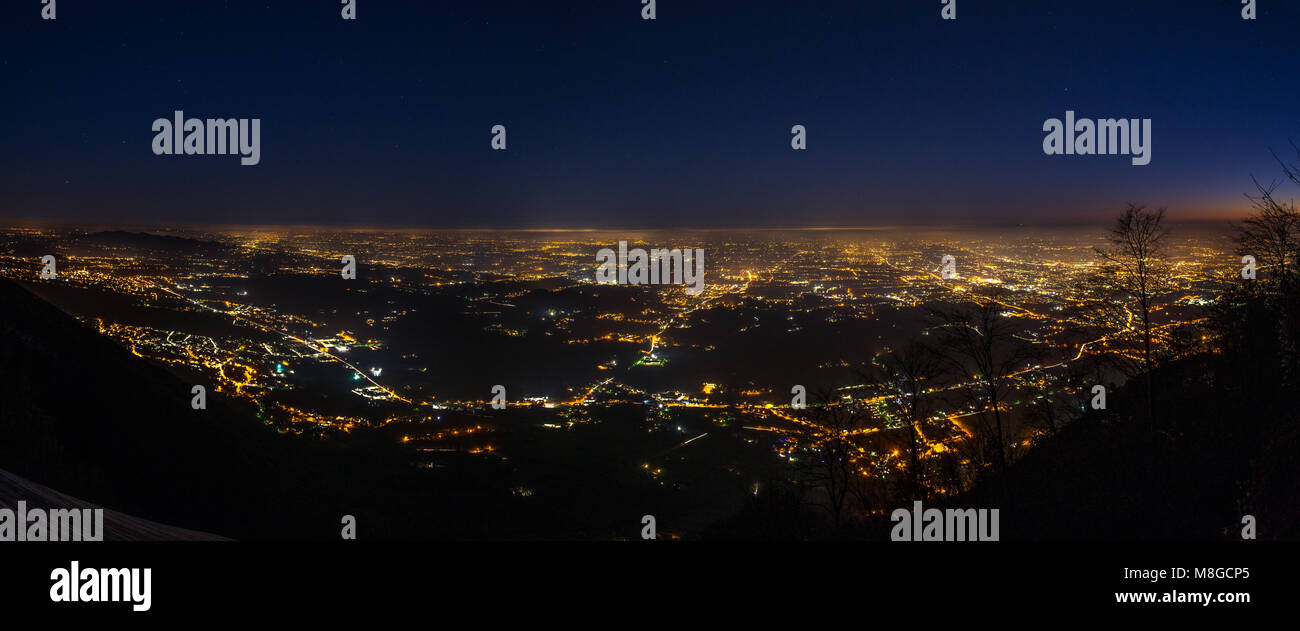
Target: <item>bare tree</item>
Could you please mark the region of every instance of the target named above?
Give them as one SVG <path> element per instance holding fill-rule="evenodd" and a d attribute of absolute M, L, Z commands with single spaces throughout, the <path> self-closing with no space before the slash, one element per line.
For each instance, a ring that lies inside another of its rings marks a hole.
<path fill-rule="evenodd" d="M 814 457 L 806 460 L 801 458 L 800 477 L 816 488 L 820 488 L 826 496 L 823 506 L 829 513 L 834 527 L 838 529 L 845 516 L 846 502 L 863 476 L 861 472 L 865 433 L 873 418 L 867 410 L 834 395 L 834 391 L 819 391 L 816 396 L 817 403 L 809 407 L 800 425 L 797 438 L 802 446 L 815 453 Z"/>
<path fill-rule="evenodd" d="M 1008 421 L 1003 402 L 1015 388 L 1015 376 L 1024 370 L 1032 355 L 1028 347 L 1015 338 L 1016 329 L 1002 313 L 1005 306 L 998 299 L 984 299 L 981 303 L 938 312 L 942 326 L 940 341 L 946 352 L 943 356 L 949 368 L 966 387 L 976 407 L 984 411 L 990 436 L 995 444 L 996 464 L 1006 492 L 1005 474 L 1008 462 L 1007 449 Z"/>
<path fill-rule="evenodd" d="M 1279 182 L 1274 182 L 1267 186 L 1254 179 L 1259 196 L 1249 196 L 1256 212 L 1235 227 L 1234 240 L 1237 244 L 1237 254 L 1250 255 L 1257 259 L 1257 268 L 1266 274 L 1264 279 L 1276 285 L 1282 293 L 1288 292 L 1294 282 L 1300 257 L 1300 215 L 1293 203 L 1282 203 L 1273 196 Z M 1299 176 L 1288 170 L 1293 179 Z"/>
<path fill-rule="evenodd" d="M 1115 324 L 1124 328 L 1136 329 L 1140 342 L 1141 364 L 1146 383 L 1146 401 L 1148 424 L 1154 435 L 1156 427 L 1153 399 L 1152 370 L 1154 366 L 1152 312 L 1157 298 L 1169 288 L 1173 274 L 1164 249 L 1168 231 L 1164 224 L 1165 208 L 1151 210 L 1139 205 L 1129 204 L 1117 219 L 1108 236 L 1109 247 L 1095 249 L 1101 263 L 1101 277 L 1108 286 L 1128 299 L 1137 309 L 1137 323 Z"/>
<path fill-rule="evenodd" d="M 930 430 L 926 421 L 931 410 L 930 390 L 934 385 L 934 379 L 940 374 L 941 364 L 939 358 L 933 350 L 918 342 L 913 342 L 899 350 L 890 351 L 877 365 L 877 374 L 874 379 L 881 388 L 885 406 L 891 416 L 905 423 L 907 434 L 906 447 L 908 466 L 908 479 L 911 499 L 925 499 L 926 488 L 922 479 L 923 471 L 922 455 L 928 442 L 936 436 L 927 436 Z"/>
<path fill-rule="evenodd" d="M 1280 201 L 1275 195 L 1280 182 L 1274 181 L 1266 186 L 1253 178 L 1259 195 L 1248 195 L 1255 212 L 1235 227 L 1236 254 L 1254 256 L 1259 276 L 1258 280 L 1247 280 L 1228 290 L 1226 305 L 1231 307 L 1221 328 L 1231 333 L 1240 334 L 1261 326 L 1268 335 L 1253 337 L 1253 344 L 1263 346 L 1250 352 L 1260 351 L 1268 355 L 1278 353 L 1281 361 L 1282 376 L 1289 381 L 1300 371 L 1300 213 L 1293 202 Z M 1274 153 L 1274 157 L 1289 180 L 1300 186 L 1300 167 L 1286 162 Z M 1300 158 L 1300 149 L 1294 142 L 1290 144 Z M 1249 326 L 1239 321 L 1244 318 L 1251 320 Z"/>
<path fill-rule="evenodd" d="M 1092 396 L 1091 387 L 1106 384 L 1105 372 L 1102 364 L 1093 357 L 1079 354 L 1078 358 L 1069 357 L 1069 348 L 1055 348 L 1052 359 L 1041 362 L 1050 364 L 1032 372 L 1034 386 L 1035 400 L 1031 405 L 1031 418 L 1040 422 L 1049 435 L 1055 435 L 1065 424 L 1075 421 L 1085 414 Z"/>

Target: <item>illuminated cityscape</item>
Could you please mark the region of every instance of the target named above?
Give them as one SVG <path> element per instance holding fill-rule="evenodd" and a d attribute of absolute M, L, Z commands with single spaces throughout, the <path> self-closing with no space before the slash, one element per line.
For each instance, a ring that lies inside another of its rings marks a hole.
<path fill-rule="evenodd" d="M 284 433 L 328 437 L 364 428 L 385 428 L 414 454 L 415 466 L 437 469 L 452 459 L 471 457 L 515 470 L 513 460 L 585 433 L 620 442 L 626 457 L 603 465 L 638 470 L 649 483 L 691 497 L 723 479 L 757 494 L 770 479 L 797 481 L 833 437 L 812 413 L 829 405 L 864 409 L 871 418 L 850 430 L 856 474 L 888 484 L 907 469 L 906 425 L 891 412 L 900 394 L 867 377 L 884 357 L 916 340 L 938 339 L 933 313 L 950 306 L 993 303 L 1031 353 L 1012 373 L 1004 404 L 1012 429 L 1006 444 L 1013 458 L 1048 432 L 1040 413 L 1063 397 L 1078 409 L 1056 422 L 1067 423 L 1088 397 L 1074 370 L 1108 354 L 1130 352 L 1112 343 L 1131 332 L 1132 316 L 1108 328 L 1094 317 L 1095 304 L 1111 300 L 1086 281 L 1096 274 L 1100 230 L 1072 227 L 950 231 L 923 229 L 643 233 L 631 237 L 642 244 L 685 239 L 708 252 L 705 292 L 696 297 L 675 286 L 606 286 L 593 282 L 594 252 L 625 236 L 595 232 L 358 231 L 298 228 L 222 228 L 140 232 L 15 228 L 4 231 L 0 271 L 132 352 L 222 396 L 250 403 L 261 421 Z M 1170 245 L 1173 284 L 1153 311 L 1160 338 L 1199 337 L 1205 307 L 1237 270 L 1221 225 L 1187 225 L 1176 231 Z M 919 460 L 928 462 L 925 484 L 933 494 L 960 494 L 987 464 L 969 450 L 983 406 L 962 393 L 980 378 L 934 381 Z M 51 253 L 58 261 L 56 280 L 40 280 L 41 256 L 22 253 Z M 532 471 L 520 469 L 515 493 L 536 498 Z M 339 262 L 345 254 L 357 257 L 357 279 L 343 279 Z M 943 278 L 939 262 L 948 255 L 957 262 L 953 278 Z M 493 409 L 494 385 L 505 387 L 506 409 Z M 801 410 L 790 393 L 802 385 L 809 406 Z M 1125 381 L 1113 368 L 1096 367 L 1114 384 Z M 701 509 L 700 519 L 721 517 Z"/>
<path fill-rule="evenodd" d="M 0 199 L 0 602 L 34 620 L 70 615 L 200 618 L 275 610 L 294 622 L 357 611 L 368 620 L 461 612 L 583 622 L 609 605 L 676 625 L 698 609 L 769 626 L 808 625 L 833 608 L 873 622 L 1030 624 L 1103 611 L 1129 623 L 1139 613 L 1223 611 L 1247 619 L 1268 605 L 1290 614 L 1300 511 L 1300 139 L 1291 84 L 1300 0 L 1052 0 L 615 1 L 26 2 L 0 4 L 0 84 L 5 86 Z"/>

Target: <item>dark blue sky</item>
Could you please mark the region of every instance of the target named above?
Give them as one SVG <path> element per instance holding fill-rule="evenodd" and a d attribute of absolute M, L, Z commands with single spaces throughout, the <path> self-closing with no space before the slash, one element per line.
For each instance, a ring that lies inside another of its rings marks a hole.
<path fill-rule="evenodd" d="M 1169 206 L 1172 219 L 1194 219 L 1242 213 L 1251 173 L 1267 180 L 1280 175 L 1268 151 L 1300 137 L 1300 65 L 1295 56 L 1300 1 L 1260 0 L 1258 20 L 1242 21 L 1239 0 L 958 0 L 958 21 L 941 21 L 939 0 L 790 1 L 658 0 L 656 21 L 640 20 L 640 0 L 416 2 L 358 1 L 358 21 L 344 22 L 336 0 L 276 2 L 58 0 L 58 20 L 41 21 L 39 0 L 8 0 L 0 14 L 0 73 L 4 137 L 0 159 L 0 218 L 43 218 L 90 222 L 317 223 L 477 227 L 782 226 L 1011 222 L 1037 223 L 1108 218 L 1129 201 Z M 1082 117 L 1152 118 L 1152 164 L 1134 167 L 1126 156 L 1047 156 L 1042 152 L 1043 122 L 1071 108 Z M 178 109 L 199 118 L 261 118 L 261 164 L 244 168 L 236 156 L 154 156 L 150 123 Z M 489 129 L 507 125 L 509 150 L 492 152 Z M 808 151 L 790 149 L 790 127 L 808 128 Z"/>

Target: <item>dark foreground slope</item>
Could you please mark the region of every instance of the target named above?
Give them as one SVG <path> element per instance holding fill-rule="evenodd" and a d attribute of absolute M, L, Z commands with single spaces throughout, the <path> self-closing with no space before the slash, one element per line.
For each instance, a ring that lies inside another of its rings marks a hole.
<path fill-rule="evenodd" d="M 1146 414 L 1144 383 L 1137 379 L 1108 398 L 1108 410 L 1091 412 L 1038 446 L 1010 468 L 1005 488 L 992 479 L 956 502 L 971 506 L 1002 507 L 1002 538 L 1016 540 L 1242 540 L 1243 516 L 1254 516 L 1259 539 L 1293 539 L 1299 536 L 1294 490 L 1297 472 L 1295 415 L 1279 394 L 1248 391 L 1217 358 L 1210 356 L 1178 361 L 1155 371 L 1155 431 L 1153 436 Z"/>
<path fill-rule="evenodd" d="M 141 359 L 8 280 L 0 280 L 0 469 L 100 506 L 161 523 L 236 538 L 338 538 L 343 514 L 356 515 L 361 536 L 417 539 L 482 535 L 510 521 L 492 488 L 492 476 L 460 471 L 455 485 L 411 467 L 408 452 L 377 430 L 358 431 L 342 440 L 322 441 L 281 435 L 256 420 L 254 410 L 209 392 L 208 410 L 196 411 L 190 408 L 190 385 L 163 369 Z"/>
<path fill-rule="evenodd" d="M 103 511 L 103 530 L 97 533 L 105 541 L 205 541 L 222 540 L 223 538 L 212 534 L 178 528 L 146 520 L 109 509 Z M 27 510 L 40 509 L 45 511 L 75 509 L 103 509 L 93 504 L 59 492 L 4 471 L 0 469 L 0 506 L 16 511 L 20 501 L 25 503 Z"/>
<path fill-rule="evenodd" d="M 1109 394 L 1106 411 L 1091 411 L 1053 435 L 1042 438 L 1024 457 L 1010 465 L 1003 481 L 992 471 L 970 491 L 952 498 L 930 497 L 923 502 L 927 508 L 999 508 L 1001 541 L 1241 541 L 1245 516 L 1254 517 L 1255 537 L 1262 540 L 1300 540 L 1300 393 L 1288 386 L 1266 356 L 1209 353 L 1161 365 L 1153 374 L 1156 431 L 1147 423 L 1145 381 L 1139 378 Z M 904 487 L 892 487 L 889 496 L 876 498 L 875 515 L 832 528 L 822 507 L 805 496 L 787 491 L 754 498 L 744 511 L 710 529 L 709 538 L 781 539 L 826 537 L 888 541 L 892 527 L 890 512 L 913 505 Z"/>

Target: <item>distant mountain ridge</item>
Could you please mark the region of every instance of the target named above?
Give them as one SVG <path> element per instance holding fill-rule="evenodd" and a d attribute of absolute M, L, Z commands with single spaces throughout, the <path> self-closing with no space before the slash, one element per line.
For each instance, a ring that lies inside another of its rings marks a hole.
<path fill-rule="evenodd" d="M 228 246 L 216 241 L 209 241 L 170 235 L 161 235 L 143 232 L 133 232 L 122 230 L 111 230 L 91 233 L 70 239 L 73 243 L 88 244 L 113 247 L 119 247 L 174 251 L 215 251 L 227 249 Z"/>

